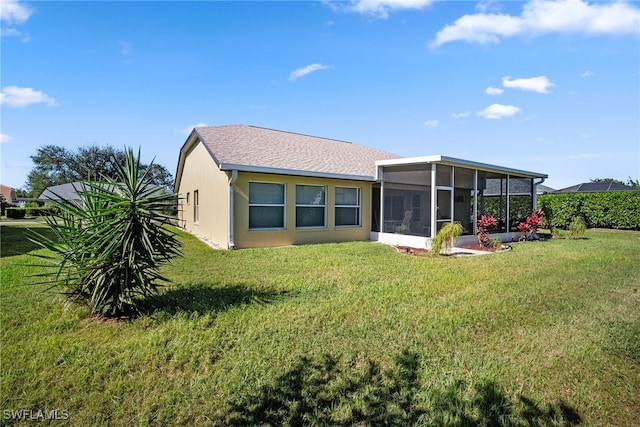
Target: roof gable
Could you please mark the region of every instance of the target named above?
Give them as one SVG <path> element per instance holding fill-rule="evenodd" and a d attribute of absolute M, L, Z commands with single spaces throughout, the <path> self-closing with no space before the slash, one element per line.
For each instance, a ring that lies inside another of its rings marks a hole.
<path fill-rule="evenodd" d="M 227 170 L 263 171 L 274 173 L 335 177 L 340 176 L 371 180 L 375 180 L 376 160 L 398 158 L 400 156 L 354 143 L 277 130 L 245 125 L 231 125 L 229 126 L 205 127 L 195 128 L 190 139 L 194 136 L 204 144 L 220 169 Z M 187 148 L 188 140 L 182 151 Z"/>

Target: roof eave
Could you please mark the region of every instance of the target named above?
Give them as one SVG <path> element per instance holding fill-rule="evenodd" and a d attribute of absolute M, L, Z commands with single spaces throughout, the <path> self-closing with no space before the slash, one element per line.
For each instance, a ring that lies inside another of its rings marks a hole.
<path fill-rule="evenodd" d="M 284 175 L 312 177 L 347 180 L 364 181 L 368 181 L 372 182 L 376 179 L 372 176 L 360 175 L 356 175 L 336 173 L 316 171 L 290 169 L 248 165 L 228 163 L 220 163 L 220 170 L 229 171 L 236 170 L 240 172 L 247 172 L 273 174 Z"/>
<path fill-rule="evenodd" d="M 548 175 L 540 173 L 505 167 L 462 159 L 438 155 L 425 156 L 406 158 L 393 159 L 376 161 L 376 166 L 393 166 L 406 165 L 427 164 L 436 163 L 454 166 L 467 166 L 475 169 L 492 172 L 503 173 L 525 177 L 534 178 L 548 178 Z"/>

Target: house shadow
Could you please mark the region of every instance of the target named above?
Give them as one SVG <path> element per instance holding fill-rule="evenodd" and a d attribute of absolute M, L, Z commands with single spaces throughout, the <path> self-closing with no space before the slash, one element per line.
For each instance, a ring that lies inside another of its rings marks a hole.
<path fill-rule="evenodd" d="M 545 425 L 568 426 L 580 425 L 581 420 L 576 410 L 565 404 L 538 404 L 523 396 L 513 403 L 495 382 L 476 382 L 468 378 L 458 380 L 447 386 L 432 384 L 422 386 L 420 377 L 421 367 L 420 358 L 416 353 L 405 351 L 396 357 L 393 366 L 384 370 L 379 363 L 369 360 L 362 369 L 346 367 L 329 354 L 316 361 L 306 357 L 301 358 L 294 367 L 271 384 L 264 385 L 256 391 L 229 403 L 225 412 L 215 424 L 226 425 L 370 425 L 404 426 L 409 425 L 488 426 L 521 425 L 532 426 Z"/>
<path fill-rule="evenodd" d="M 58 236 L 49 228 L 44 228 L 30 229 L 23 226 L 15 225 L 10 225 L 4 222 L 0 228 L 0 258 L 22 255 L 43 248 L 29 239 L 29 235 L 38 234 L 50 240 L 56 240 Z"/>
<path fill-rule="evenodd" d="M 223 312 L 235 306 L 249 305 L 254 304 L 263 305 L 271 303 L 282 298 L 286 295 L 286 291 L 262 291 L 242 285 L 224 285 L 220 287 L 213 287 L 208 284 L 196 284 L 178 288 L 170 288 L 159 294 L 145 299 L 141 304 L 146 313 L 156 313 L 161 312 L 171 316 L 180 313 L 193 313 L 201 315 Z"/>

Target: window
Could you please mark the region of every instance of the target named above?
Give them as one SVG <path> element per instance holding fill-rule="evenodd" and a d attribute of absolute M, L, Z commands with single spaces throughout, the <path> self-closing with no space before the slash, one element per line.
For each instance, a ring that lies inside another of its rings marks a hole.
<path fill-rule="evenodd" d="M 194 223 L 198 223 L 199 221 L 199 192 L 200 191 L 196 190 L 193 192 L 193 196 L 194 210 L 193 212 L 194 216 Z"/>
<path fill-rule="evenodd" d="M 415 222 L 420 222 L 421 218 L 420 214 L 421 212 L 421 195 L 419 194 L 413 194 L 412 197 L 412 215 L 411 220 Z"/>
<path fill-rule="evenodd" d="M 263 183 L 249 182 L 249 230 L 262 229 L 280 229 L 285 228 L 285 189 L 284 184 L 274 183 Z"/>
<path fill-rule="evenodd" d="M 187 192 L 186 197 L 186 204 L 188 205 L 190 202 L 190 194 L 191 193 Z"/>
<path fill-rule="evenodd" d="M 398 190 L 388 190 L 384 192 L 392 195 L 385 195 L 384 202 L 384 217 L 385 221 L 392 220 L 402 220 L 404 217 L 404 196 L 393 194 L 398 192 Z"/>
<path fill-rule="evenodd" d="M 296 185 L 296 227 L 326 227 L 326 188 L 322 186 Z"/>
<path fill-rule="evenodd" d="M 355 188 L 335 187 L 335 226 L 360 226 L 360 188 Z"/>

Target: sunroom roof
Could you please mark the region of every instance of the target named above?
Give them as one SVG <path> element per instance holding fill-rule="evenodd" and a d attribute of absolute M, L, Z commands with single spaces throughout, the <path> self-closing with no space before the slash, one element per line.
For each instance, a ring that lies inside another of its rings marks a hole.
<path fill-rule="evenodd" d="M 514 176 L 532 178 L 548 178 L 547 174 L 510 168 L 501 166 L 483 163 L 456 158 L 439 155 L 432 155 L 430 156 L 425 156 L 406 158 L 401 158 L 382 160 L 376 161 L 376 166 L 397 166 L 437 164 L 443 164 L 451 166 L 457 166 L 486 171 L 499 173 Z"/>

